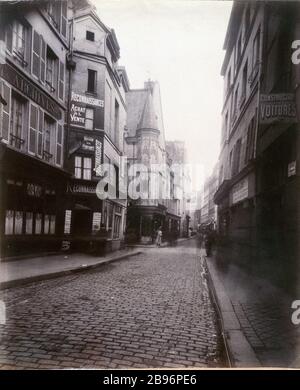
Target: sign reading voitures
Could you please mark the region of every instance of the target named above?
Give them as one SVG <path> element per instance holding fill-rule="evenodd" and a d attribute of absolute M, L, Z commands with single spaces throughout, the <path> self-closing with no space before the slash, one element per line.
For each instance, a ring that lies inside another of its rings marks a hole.
<path fill-rule="evenodd" d="M 291 123 L 297 122 L 296 113 L 296 108 L 294 94 L 272 94 L 268 95 L 261 95 L 260 100 L 260 123 L 264 124 L 268 124 L 279 121 Z"/>
<path fill-rule="evenodd" d="M 102 118 L 104 110 L 104 100 L 99 99 L 92 97 L 72 92 L 71 98 L 70 121 L 72 125 L 80 126 L 85 128 L 86 110 L 87 107 L 94 107 L 101 111 L 100 117 Z M 94 119 L 97 120 L 97 115 Z"/>

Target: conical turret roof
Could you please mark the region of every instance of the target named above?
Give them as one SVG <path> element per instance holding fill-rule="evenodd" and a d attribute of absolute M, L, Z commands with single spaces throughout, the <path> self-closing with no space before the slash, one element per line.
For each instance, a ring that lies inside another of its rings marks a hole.
<path fill-rule="evenodd" d="M 140 120 L 138 124 L 137 129 L 141 130 L 142 129 L 151 129 L 158 130 L 158 120 L 157 116 L 155 112 L 153 101 L 153 97 L 150 89 L 149 88 L 144 107 Z"/>

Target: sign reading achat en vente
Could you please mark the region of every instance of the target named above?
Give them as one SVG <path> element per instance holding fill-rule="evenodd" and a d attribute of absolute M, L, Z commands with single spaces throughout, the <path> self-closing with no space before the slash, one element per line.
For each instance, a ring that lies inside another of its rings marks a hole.
<path fill-rule="evenodd" d="M 296 111 L 295 99 L 294 94 L 272 94 L 268 95 L 261 95 L 260 100 L 260 123 L 265 124 L 269 124 L 278 121 L 293 123 L 297 122 Z"/>
<path fill-rule="evenodd" d="M 86 112 L 86 108 L 91 107 L 95 107 L 96 109 L 94 120 L 95 124 L 95 128 L 103 128 L 104 124 L 104 100 L 99 99 L 76 93 L 72 91 L 71 97 L 71 101 L 70 118 L 71 125 L 82 126 L 80 127 L 85 127 Z"/>

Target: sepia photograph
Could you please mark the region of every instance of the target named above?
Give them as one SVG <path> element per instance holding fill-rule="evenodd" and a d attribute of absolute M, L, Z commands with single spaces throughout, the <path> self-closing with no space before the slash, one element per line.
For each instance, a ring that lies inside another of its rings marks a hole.
<path fill-rule="evenodd" d="M 212 0 L 1 0 L 0 5 L 0 375 L 15 370 L 92 372 L 101 374 L 100 383 L 135 387 L 142 384 L 200 384 L 199 373 L 243 369 L 298 370 L 300 364 L 300 1 Z"/>

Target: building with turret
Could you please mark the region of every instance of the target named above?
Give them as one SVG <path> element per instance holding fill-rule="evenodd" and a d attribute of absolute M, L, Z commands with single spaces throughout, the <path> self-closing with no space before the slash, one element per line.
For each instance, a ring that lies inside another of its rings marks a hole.
<path fill-rule="evenodd" d="M 161 226 L 163 230 L 163 236 L 167 237 L 172 231 L 179 235 L 180 223 L 179 201 L 176 197 L 175 190 L 175 179 L 176 173 L 171 170 L 172 161 L 168 157 L 166 148 L 159 82 L 147 81 L 142 89 L 131 89 L 126 93 L 127 115 L 126 154 L 128 161 L 128 180 L 135 176 L 141 178 L 138 189 L 141 195 L 134 199 L 129 190 L 129 202 L 127 214 L 127 234 L 128 240 L 152 243 L 155 235 L 155 231 Z"/>

